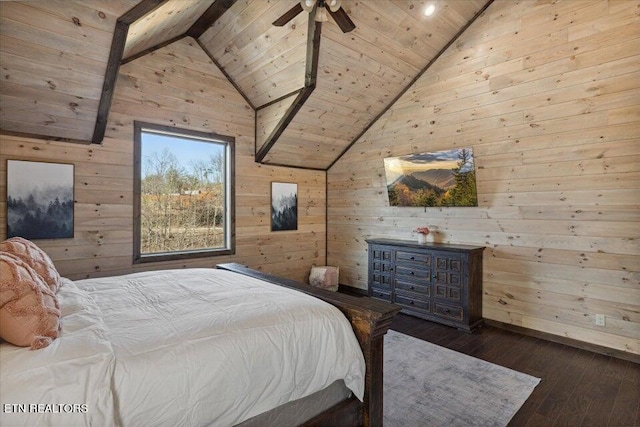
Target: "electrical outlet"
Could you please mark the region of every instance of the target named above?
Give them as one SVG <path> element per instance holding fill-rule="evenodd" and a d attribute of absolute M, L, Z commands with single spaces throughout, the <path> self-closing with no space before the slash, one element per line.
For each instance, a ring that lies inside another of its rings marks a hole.
<path fill-rule="evenodd" d="M 595 317 L 595 324 L 598 326 L 605 326 L 605 315 L 603 314 L 596 314 Z"/>

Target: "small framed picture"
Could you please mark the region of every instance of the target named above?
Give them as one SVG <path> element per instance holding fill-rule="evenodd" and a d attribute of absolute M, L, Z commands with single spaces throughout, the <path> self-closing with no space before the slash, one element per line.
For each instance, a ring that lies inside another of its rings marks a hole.
<path fill-rule="evenodd" d="M 19 236 L 28 239 L 43 239 L 72 238 L 74 234 L 74 164 L 65 164 L 15 160 L 7 160 L 7 238 Z"/>
<path fill-rule="evenodd" d="M 297 230 L 298 214 L 297 183 L 292 183 L 272 182 L 271 187 L 271 231 Z"/>

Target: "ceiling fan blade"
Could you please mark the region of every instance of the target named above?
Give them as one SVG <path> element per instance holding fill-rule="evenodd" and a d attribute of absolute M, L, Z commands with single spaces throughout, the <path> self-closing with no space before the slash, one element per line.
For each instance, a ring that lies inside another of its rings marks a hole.
<path fill-rule="evenodd" d="M 355 25 L 341 6 L 336 12 L 332 12 L 328 7 L 327 9 L 337 24 L 344 33 L 348 33 L 357 27 Z"/>
<path fill-rule="evenodd" d="M 275 26 L 281 27 L 285 25 L 303 11 L 303 9 L 299 2 L 275 21 L 273 23 L 274 27 Z"/>

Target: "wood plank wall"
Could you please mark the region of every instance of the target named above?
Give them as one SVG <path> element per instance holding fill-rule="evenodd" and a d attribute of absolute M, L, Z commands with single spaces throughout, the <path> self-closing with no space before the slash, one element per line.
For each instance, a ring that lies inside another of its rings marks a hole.
<path fill-rule="evenodd" d="M 571 0 L 555 2 L 497 0 L 328 173 L 328 264 L 340 266 L 341 282 L 359 288 L 367 288 L 367 256 L 365 239 L 371 236 L 416 239 L 411 230 L 424 225 L 434 229 L 436 241 L 485 245 L 483 316 L 487 318 L 633 353 L 640 353 L 640 1 Z M 475 153 L 479 198 L 478 208 L 389 208 L 382 158 L 472 145 Z M 606 327 L 595 326 L 595 314 L 606 314 Z"/>
<path fill-rule="evenodd" d="M 105 140 L 102 147 L 1 136 L 0 150 L 0 238 L 6 237 L 6 159 L 75 163 L 75 237 L 71 239 L 36 241 L 53 259 L 61 274 L 73 279 L 127 273 L 133 270 L 188 267 L 211 267 L 220 262 L 236 261 L 269 272 L 298 280 L 305 280 L 312 264 L 321 265 L 325 263 L 325 227 L 326 173 L 260 165 L 254 163 L 254 113 L 233 87 L 212 63 L 193 39 L 187 38 L 122 66 L 116 88 Z M 236 255 L 152 264 L 132 265 L 133 165 L 133 120 L 142 121 L 232 136 L 236 138 Z M 270 185 L 271 181 L 298 182 L 299 200 L 299 226 L 297 231 L 270 232 Z"/>

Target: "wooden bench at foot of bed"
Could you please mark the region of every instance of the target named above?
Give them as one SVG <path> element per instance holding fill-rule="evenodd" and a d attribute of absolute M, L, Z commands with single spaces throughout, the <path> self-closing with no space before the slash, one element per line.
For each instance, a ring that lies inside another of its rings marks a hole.
<path fill-rule="evenodd" d="M 316 297 L 337 307 L 351 323 L 364 355 L 366 367 L 364 402 L 360 402 L 354 397 L 342 402 L 308 421 L 305 425 L 355 426 L 359 425 L 370 426 L 383 426 L 383 352 L 384 336 L 389 328 L 393 318 L 400 310 L 399 306 L 379 301 L 366 297 L 357 297 L 340 293 L 336 293 L 254 270 L 237 263 L 217 264 L 217 268 L 234 272 L 297 290 Z"/>

